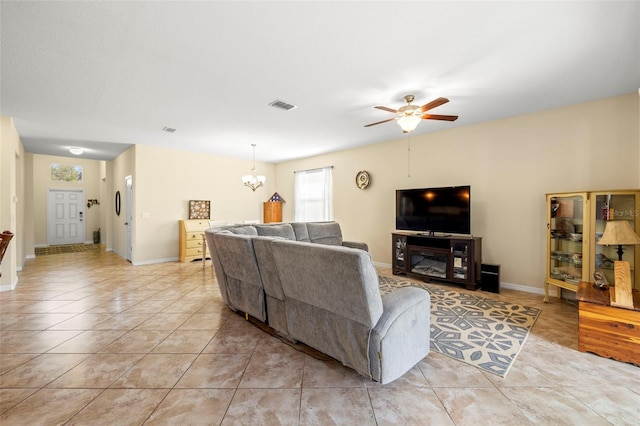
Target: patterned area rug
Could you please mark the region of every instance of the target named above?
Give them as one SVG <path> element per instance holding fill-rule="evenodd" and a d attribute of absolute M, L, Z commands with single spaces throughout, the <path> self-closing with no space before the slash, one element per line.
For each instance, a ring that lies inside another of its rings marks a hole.
<path fill-rule="evenodd" d="M 35 255 L 38 256 L 67 253 L 73 253 L 100 250 L 100 244 L 69 244 L 67 245 L 55 245 L 44 247 L 35 247 Z"/>
<path fill-rule="evenodd" d="M 403 287 L 412 286 L 426 289 L 431 294 L 431 350 L 451 357 L 501 377 L 505 377 L 525 342 L 531 329 L 540 313 L 539 309 L 486 298 L 478 295 L 470 294 L 415 281 L 403 280 L 380 276 L 380 290 L 382 295 Z"/>

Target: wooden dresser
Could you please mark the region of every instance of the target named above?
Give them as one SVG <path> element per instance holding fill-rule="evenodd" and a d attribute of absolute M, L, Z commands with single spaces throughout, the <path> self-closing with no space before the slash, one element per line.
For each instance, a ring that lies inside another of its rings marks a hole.
<path fill-rule="evenodd" d="M 204 231 L 209 228 L 209 220 L 179 220 L 179 262 L 190 262 L 197 259 L 202 260 L 204 255 L 204 259 L 209 258 L 209 253 L 203 239 Z"/>
<path fill-rule="evenodd" d="M 591 283 L 580 282 L 577 290 L 576 297 L 579 302 L 579 350 L 583 352 L 591 352 L 607 358 L 611 358 L 640 366 L 640 294 L 637 290 L 633 290 L 634 309 L 629 309 L 611 306 L 609 289 L 596 289 Z"/>

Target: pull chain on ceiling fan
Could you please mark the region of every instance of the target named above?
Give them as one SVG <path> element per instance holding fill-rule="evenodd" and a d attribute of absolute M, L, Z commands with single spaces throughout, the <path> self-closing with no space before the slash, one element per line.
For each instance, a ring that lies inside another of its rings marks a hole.
<path fill-rule="evenodd" d="M 368 127 L 392 121 L 397 121 L 404 133 L 408 133 L 416 128 L 419 123 L 422 119 L 426 119 L 448 121 L 455 121 L 459 116 L 449 115 L 425 114 L 425 112 L 449 102 L 447 98 L 440 97 L 420 107 L 410 103 L 416 98 L 412 95 L 406 95 L 404 98 L 407 104 L 397 110 L 383 106 L 375 106 L 375 108 L 397 114 L 397 117 L 392 118 L 363 126 Z"/>

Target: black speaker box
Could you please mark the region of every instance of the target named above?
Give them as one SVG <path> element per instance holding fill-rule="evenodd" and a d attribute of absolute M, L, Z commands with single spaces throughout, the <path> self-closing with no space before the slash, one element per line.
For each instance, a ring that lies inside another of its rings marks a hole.
<path fill-rule="evenodd" d="M 481 264 L 481 290 L 487 291 L 495 293 L 499 293 L 500 281 L 500 265 L 490 264 Z"/>

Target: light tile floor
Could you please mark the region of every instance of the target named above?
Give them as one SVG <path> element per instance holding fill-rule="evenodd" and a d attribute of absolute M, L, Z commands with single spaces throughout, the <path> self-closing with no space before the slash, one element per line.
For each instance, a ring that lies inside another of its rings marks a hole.
<path fill-rule="evenodd" d="M 167 263 L 137 267 L 107 251 L 42 256 L 27 262 L 15 291 L 0 293 L 0 425 L 73 425 L 208 424 L 295 425 L 527 425 L 531 424 L 640 425 L 640 368 L 577 351 L 577 306 L 555 299 L 549 304 L 542 303 L 542 296 L 506 290 L 498 294 L 480 292 L 485 296 L 541 308 L 542 314 L 505 380 L 433 352 L 399 380 L 382 387 L 334 361 L 322 361 L 300 352 L 259 330 L 223 305 L 209 262 L 204 270 L 199 263 Z"/>

